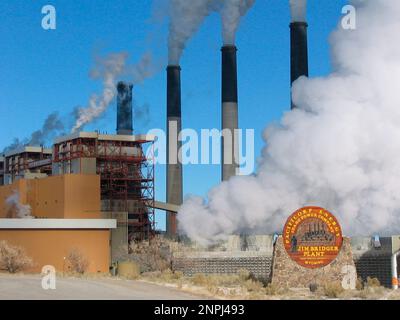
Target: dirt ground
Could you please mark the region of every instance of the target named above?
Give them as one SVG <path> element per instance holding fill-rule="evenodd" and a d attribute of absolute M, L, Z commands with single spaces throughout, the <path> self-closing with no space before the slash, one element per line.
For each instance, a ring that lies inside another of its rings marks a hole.
<path fill-rule="evenodd" d="M 242 300 L 329 300 L 400 300 L 400 290 L 395 291 L 384 287 L 372 280 L 356 290 L 344 290 L 339 283 L 330 283 L 326 285 L 317 287 L 317 289 L 312 293 L 309 288 L 279 288 L 275 287 L 270 284 L 264 284 L 245 275 L 211 275 L 197 274 L 192 277 L 187 277 L 177 273 L 166 272 L 162 273 L 150 273 L 142 275 L 142 279 L 150 283 L 155 283 L 178 289 L 188 293 L 210 296 L 216 299 L 233 300 L 239 299 Z"/>
<path fill-rule="evenodd" d="M 242 282 L 233 277 L 215 277 L 212 282 L 204 276 L 199 278 L 175 277 L 170 275 L 145 276 L 138 280 L 127 280 L 114 277 L 100 275 L 92 277 L 57 276 L 55 290 L 43 290 L 41 283 L 43 278 L 39 275 L 32 275 L 0 273 L 0 300 L 126 300 L 200 300 L 211 299 L 234 300 L 239 299 L 262 300 L 307 300 L 330 299 L 359 300 L 363 299 L 374 300 L 400 300 L 400 290 L 395 291 L 381 287 L 372 288 L 361 290 L 345 291 L 335 296 L 328 296 L 320 291 L 312 293 L 309 289 L 288 289 L 284 291 L 268 288 L 256 283 Z"/>
<path fill-rule="evenodd" d="M 98 278 L 93 279 L 87 278 L 78 278 L 56 277 L 56 290 L 44 290 L 41 285 L 42 278 L 38 275 L 16 275 L 0 274 L 0 300 L 73 300 L 165 300 L 169 299 L 178 300 L 184 300 L 205 299 L 205 297 L 198 294 L 184 292 L 172 287 L 162 286 L 141 281 L 125 280 L 114 278 Z"/>

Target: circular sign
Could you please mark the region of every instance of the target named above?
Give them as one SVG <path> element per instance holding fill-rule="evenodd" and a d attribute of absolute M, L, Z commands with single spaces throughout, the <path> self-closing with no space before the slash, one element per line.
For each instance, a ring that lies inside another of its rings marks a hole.
<path fill-rule="evenodd" d="M 328 211 L 319 207 L 304 207 L 296 211 L 288 218 L 283 231 L 283 236 L 284 246 L 290 258 L 300 265 L 307 268 L 318 268 L 326 266 L 332 262 L 336 258 L 340 251 L 342 244 L 342 233 L 341 228 L 336 218 Z"/>

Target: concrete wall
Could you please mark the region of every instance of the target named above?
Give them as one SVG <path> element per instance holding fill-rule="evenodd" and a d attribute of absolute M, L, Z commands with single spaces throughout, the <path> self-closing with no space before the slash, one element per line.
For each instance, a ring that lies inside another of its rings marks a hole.
<path fill-rule="evenodd" d="M 117 228 L 111 230 L 111 262 L 117 262 L 120 255 L 122 251 L 128 249 L 128 212 L 102 212 L 102 217 L 105 219 L 117 219 Z"/>
<path fill-rule="evenodd" d="M 27 272 L 41 272 L 43 265 L 51 265 L 55 267 L 58 272 L 68 271 L 68 264 L 64 259 L 70 251 L 76 248 L 90 261 L 88 272 L 95 273 L 100 272 L 104 273 L 109 271 L 110 259 L 110 248 L 109 244 L 110 238 L 110 230 L 41 230 L 37 230 L 0 230 L 0 239 L 5 240 L 11 244 L 21 246 L 26 250 L 27 254 L 34 260 L 35 266 Z"/>
<path fill-rule="evenodd" d="M 52 163 L 52 175 L 75 174 L 96 174 L 97 169 L 96 164 L 96 158 L 78 158 L 80 159 L 75 159 L 61 163 Z"/>
<path fill-rule="evenodd" d="M 183 251 L 178 251 L 173 253 L 172 265 L 174 270 L 181 271 L 185 274 L 190 276 L 197 273 L 212 274 L 235 274 L 241 269 L 246 269 L 255 276 L 263 280 L 269 280 L 271 276 L 273 256 L 273 236 L 266 235 L 244 236 L 233 235 L 229 237 L 226 242 L 222 243 L 218 246 L 211 249 L 207 249 L 194 246 L 193 250 Z"/>

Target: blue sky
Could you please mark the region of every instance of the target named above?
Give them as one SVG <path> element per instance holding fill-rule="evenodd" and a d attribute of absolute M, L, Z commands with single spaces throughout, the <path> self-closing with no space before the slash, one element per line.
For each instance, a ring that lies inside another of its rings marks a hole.
<path fill-rule="evenodd" d="M 5 0 L 0 2 L 0 150 L 9 145 L 13 138 L 23 138 L 41 127 L 47 115 L 55 110 L 65 117 L 78 105 L 85 106 L 90 95 L 101 91 L 101 83 L 91 80 L 88 75 L 97 54 L 126 51 L 130 54 L 130 62 L 134 63 L 146 52 L 151 51 L 157 60 L 165 63 L 167 55 L 167 21 L 153 11 L 158 8 L 151 0 Z M 256 158 L 263 147 L 262 132 L 268 124 L 279 121 L 283 113 L 290 109 L 289 82 L 289 17 L 288 0 L 257 0 L 255 5 L 242 21 L 237 35 L 240 127 L 255 129 Z M 207 19 L 199 31 L 189 42 L 182 59 L 182 97 L 183 127 L 198 130 L 205 128 L 220 128 L 220 63 L 221 31 L 219 18 L 215 13 Z M 310 76 L 321 76 L 330 72 L 329 35 L 337 24 L 347 0 L 309 0 L 308 12 L 309 34 Z M 166 128 L 166 79 L 163 65 L 158 73 L 134 89 L 135 100 L 138 105 L 148 104 L 150 108 L 149 121 L 133 122 L 137 133 L 146 132 L 152 128 Z M 215 165 L 193 165 L 184 167 L 184 194 L 204 195 L 220 181 L 220 167 Z M 87 126 L 84 130 L 99 130 L 111 133 L 115 132 L 115 101 L 103 118 Z M 46 31 L 41 28 L 41 8 L 48 4 L 55 6 L 57 13 L 57 30 Z M 157 166 L 156 171 L 156 198 L 165 201 L 165 166 Z M 157 216 L 157 227 L 162 229 L 166 226 L 164 214 L 160 212 Z"/>

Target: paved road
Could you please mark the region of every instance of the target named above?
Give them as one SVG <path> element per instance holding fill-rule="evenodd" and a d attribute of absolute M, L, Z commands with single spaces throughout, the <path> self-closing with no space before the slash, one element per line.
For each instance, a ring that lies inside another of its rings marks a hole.
<path fill-rule="evenodd" d="M 163 286 L 155 285 L 139 281 L 132 281 L 115 279 L 80 279 L 58 278 L 56 282 L 56 290 L 46 290 L 42 289 L 40 276 L 17 275 L 13 276 L 5 275 L 0 275 L 0 300 L 10 299 L 27 300 L 70 300 L 74 299 L 81 300 L 162 300 L 170 299 L 177 300 L 183 300 L 204 299 L 204 297 L 194 295 Z"/>

